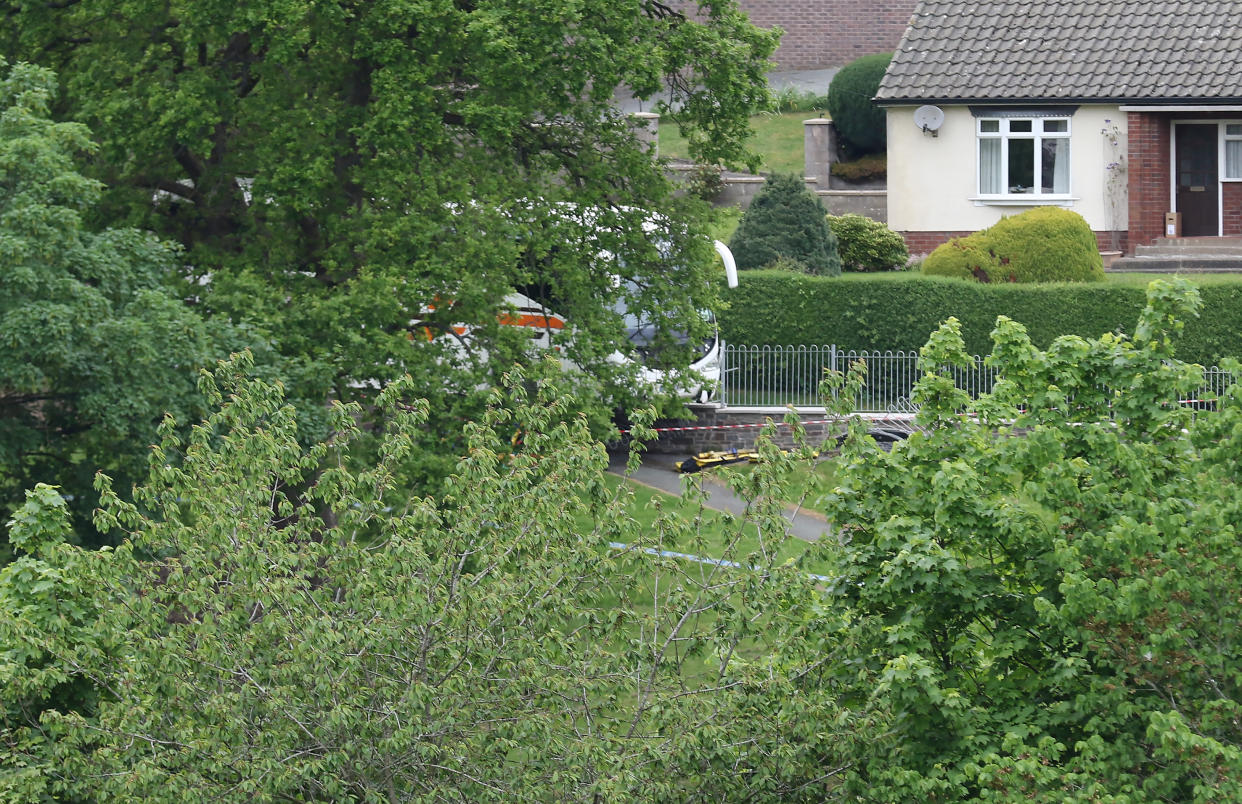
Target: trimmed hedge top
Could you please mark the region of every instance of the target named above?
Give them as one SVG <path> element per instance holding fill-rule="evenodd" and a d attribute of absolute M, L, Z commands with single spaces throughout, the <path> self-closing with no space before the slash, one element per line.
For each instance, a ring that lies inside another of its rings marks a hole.
<path fill-rule="evenodd" d="M 990 335 L 998 315 L 1005 315 L 1025 325 L 1035 346 L 1045 348 L 1059 335 L 1072 334 L 1093 338 L 1110 331 L 1131 331 L 1145 303 L 1145 288 L 1112 283 L 1084 284 L 982 284 L 970 281 L 896 273 L 832 279 L 771 271 L 752 271 L 742 275 L 739 287 L 725 294 L 731 306 L 719 316 L 721 335 L 731 343 L 751 345 L 778 344 L 834 344 L 847 349 L 890 350 L 918 350 L 933 331 L 951 315 L 959 319 L 967 349 L 974 354 L 991 353 Z M 1203 307 L 1199 319 L 1188 320 L 1176 347 L 1179 358 L 1212 366 L 1227 356 L 1242 357 L 1242 286 L 1242 282 L 1200 285 Z"/>

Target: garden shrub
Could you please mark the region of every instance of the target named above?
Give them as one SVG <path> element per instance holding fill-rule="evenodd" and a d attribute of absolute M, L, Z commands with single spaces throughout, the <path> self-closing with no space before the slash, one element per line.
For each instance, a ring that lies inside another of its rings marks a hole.
<path fill-rule="evenodd" d="M 839 216 L 828 216 L 829 225 L 837 240 L 839 253 L 845 270 L 854 271 L 877 271 L 903 267 L 910 258 L 903 238 L 883 223 L 861 215 L 846 214 Z"/>
<path fill-rule="evenodd" d="M 741 276 L 741 287 L 729 293 L 730 307 L 718 316 L 722 337 L 734 344 L 836 344 L 845 349 L 917 350 L 924 344 L 927 334 L 952 315 L 960 321 L 967 348 L 973 354 L 987 354 L 991 349 L 990 335 L 1000 314 L 1025 324 L 1035 345 L 1044 349 L 1059 335 L 1094 337 L 1113 331 L 1131 332 L 1144 303 L 1144 288 L 1110 282 L 1087 284 L 988 284 L 901 272 L 889 272 L 829 279 L 779 271 L 749 271 Z M 1186 321 L 1177 352 L 1185 360 L 1214 366 L 1224 357 L 1242 357 L 1242 282 L 1217 281 L 1200 286 L 1201 316 Z"/>
<path fill-rule="evenodd" d="M 819 199 L 808 191 L 800 177 L 777 174 L 770 177 L 744 214 L 729 244 L 740 269 L 755 269 L 765 267 L 780 258 L 798 260 L 805 264 L 807 273 L 832 276 L 841 274 L 841 265 L 836 240 L 826 220 L 826 211 Z"/>
<path fill-rule="evenodd" d="M 982 232 L 964 237 L 955 238 L 936 248 L 923 262 L 921 270 L 924 274 L 965 279 L 980 278 L 987 282 L 993 270 L 999 268 L 1000 263 L 989 250 Z"/>
<path fill-rule="evenodd" d="M 863 182 L 877 180 L 885 180 L 887 176 L 887 160 L 885 154 L 871 154 L 849 162 L 834 161 L 830 167 L 831 175 L 848 182 Z"/>
<path fill-rule="evenodd" d="M 929 255 L 923 266 L 925 274 L 963 278 L 971 276 L 983 282 L 1074 282 L 1097 281 L 1104 279 L 1102 260 L 1095 235 L 1080 214 L 1057 207 L 1039 207 L 1002 220 L 987 229 L 943 244 Z"/>
<path fill-rule="evenodd" d="M 884 74 L 892 57 L 892 53 L 879 53 L 862 57 L 842 67 L 830 84 L 827 101 L 828 110 L 839 134 L 852 154 L 859 155 L 884 151 L 886 146 L 886 112 L 872 102 Z"/>
<path fill-rule="evenodd" d="M 773 114 L 779 114 L 793 112 L 817 112 L 827 108 L 827 99 L 825 95 L 791 86 L 787 86 L 777 90 L 771 90 L 767 111 Z"/>
<path fill-rule="evenodd" d="M 781 256 L 777 258 L 767 265 L 763 267 L 768 270 L 798 273 L 808 273 L 806 264 L 800 260 L 793 258 Z"/>
<path fill-rule="evenodd" d="M 725 189 L 723 170 L 720 165 L 710 165 L 698 164 L 688 171 L 685 178 L 685 190 L 690 195 L 710 203 L 716 200 Z"/>

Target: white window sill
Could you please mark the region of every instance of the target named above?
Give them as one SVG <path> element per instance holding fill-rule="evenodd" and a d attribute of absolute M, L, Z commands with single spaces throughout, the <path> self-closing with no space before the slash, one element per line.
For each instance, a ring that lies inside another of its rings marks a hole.
<path fill-rule="evenodd" d="M 1081 197 L 1061 196 L 1052 196 L 1016 195 L 1014 196 L 977 196 L 969 199 L 977 206 L 1048 206 L 1055 205 L 1065 207 L 1073 206 Z"/>

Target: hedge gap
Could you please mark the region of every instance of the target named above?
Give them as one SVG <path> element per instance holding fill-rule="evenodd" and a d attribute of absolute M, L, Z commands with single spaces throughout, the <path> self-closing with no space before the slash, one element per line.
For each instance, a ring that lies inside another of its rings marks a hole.
<path fill-rule="evenodd" d="M 1057 335 L 1069 334 L 1094 337 L 1110 330 L 1132 333 L 1145 300 L 1144 287 L 1115 284 L 988 284 L 934 277 L 859 276 L 842 279 L 761 270 L 742 273 L 739 288 L 726 293 L 731 307 L 719 316 L 721 333 L 728 342 L 741 345 L 832 344 L 849 349 L 918 350 L 940 323 L 952 315 L 960 319 L 967 349 L 975 355 L 991 352 L 990 334 L 998 315 L 1005 315 L 1025 325 L 1035 345 L 1045 349 Z M 1199 318 L 1188 322 L 1176 348 L 1179 358 L 1212 366 L 1226 356 L 1242 357 L 1242 282 L 1200 285 L 1203 307 Z"/>

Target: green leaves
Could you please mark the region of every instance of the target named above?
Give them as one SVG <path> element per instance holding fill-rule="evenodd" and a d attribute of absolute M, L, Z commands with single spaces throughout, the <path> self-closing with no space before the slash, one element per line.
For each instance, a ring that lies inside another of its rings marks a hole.
<path fill-rule="evenodd" d="M 96 151 L 83 125 L 52 122 L 48 112 L 57 87 L 54 74 L 27 64 L 16 64 L 0 82 L 0 345 L 0 510 L 11 511 L 20 504 L 22 490 L 38 483 L 55 483 L 65 490 L 81 521 L 85 519 L 91 476 L 99 466 L 130 479 L 142 468 L 144 448 L 166 410 L 181 414 L 198 410 L 188 375 L 209 353 L 209 334 L 199 319 L 162 287 L 179 255 L 174 247 L 130 228 L 92 232 L 83 219 L 100 197 L 100 184 L 79 174 L 74 161 Z M 102 534 L 81 533 L 88 542 L 98 542 Z"/>
<path fill-rule="evenodd" d="M 581 400 L 600 435 L 614 410 L 653 402 L 672 412 L 672 395 L 635 392 L 635 366 L 612 358 L 635 351 L 612 307 L 633 283 L 630 311 L 661 322 L 669 353 L 690 354 L 676 333 L 698 344 L 708 332 L 700 311 L 718 306 L 716 262 L 702 233 L 703 207 L 681 199 L 612 99 L 618 91 L 648 99 L 666 90 L 705 160 L 746 161 L 747 117 L 766 95 L 765 69 L 777 35 L 753 27 L 732 3 L 711 3 L 694 16 L 644 2 L 489 0 L 480 3 L 269 0 L 236 4 L 88 1 L 53 10 L 22 6 L 1 35 L 7 53 L 46 61 L 61 73 L 66 114 L 90 124 L 102 143 L 92 169 L 109 185 L 98 219 L 142 226 L 183 245 L 181 294 L 213 321 L 245 322 L 257 336 L 235 348 L 273 342 L 285 360 L 285 380 L 305 420 L 329 399 L 360 400 L 407 372 L 429 404 L 434 436 L 423 436 L 406 472 L 411 482 L 428 483 L 461 445 L 443 439 L 484 407 L 480 386 L 495 386 L 513 361 L 536 362 L 528 335 L 500 325 L 514 291 L 530 295 L 573 326 L 552 334 L 553 348 L 580 368 Z M 573 209 L 594 223 L 567 233 Z"/>
<path fill-rule="evenodd" d="M 1034 348 L 1021 325 L 999 318 L 988 363 L 1001 373 L 994 393 L 972 402 L 956 387 L 948 368 L 966 359 L 956 320 L 948 321 L 921 352 L 925 374 L 919 385 L 922 431 L 884 453 L 862 438 L 846 444 L 834 492 L 823 501 L 841 537 L 838 553 L 852 625 L 834 636 L 850 664 L 874 668 L 870 687 L 839 674 L 841 688 L 893 712 L 895 737 L 854 757 L 861 774 L 848 782 L 874 799 L 997 800 L 1104 798 L 1115 800 L 1225 800 L 1234 796 L 1233 779 L 1242 771 L 1236 718 L 1242 700 L 1234 622 L 1240 611 L 1238 457 L 1233 434 L 1242 418 L 1237 389 L 1212 412 L 1192 413 L 1178 402 L 1200 371 L 1171 357 L 1180 314 L 1194 310 L 1197 297 L 1190 287 L 1152 283 L 1140 335 L 1058 339 L 1045 351 Z"/>
<path fill-rule="evenodd" d="M 607 458 L 570 400 L 548 382 L 552 365 L 511 371 L 481 420 L 465 425 L 465 449 L 440 498 L 410 496 L 394 470 L 425 423 L 426 404 L 410 399 L 407 379 L 379 394 L 373 420 L 381 427 L 378 461 L 358 468 L 351 454 L 362 436 L 357 405 L 336 406 L 331 440 L 301 446 L 298 417 L 277 385 L 252 376 L 252 358 L 243 354 L 199 379 L 217 410 L 184 438 L 169 421 L 151 455 L 149 478 L 126 503 L 100 475 L 100 527 L 122 529 L 127 539 L 114 550 L 91 552 L 62 545 L 0 571 L 0 660 L 6 716 L 0 736 L 7 767 L 0 788 L 27 797 L 53 790 L 65 797 L 378 800 L 459 797 L 481 800 L 588 798 L 602 791 L 619 798 L 821 800 L 844 769 L 835 759 L 845 725 L 876 723 L 882 715 L 846 712 L 818 682 L 825 666 L 819 625 L 824 601 L 800 567 L 782 564 L 784 489 L 790 459 L 768 444 L 747 522 L 733 522 L 721 557 L 754 569 L 691 563 L 649 554 L 668 543 L 693 544 L 696 515 L 659 511 L 649 532 L 635 528 L 624 486 L 614 493 L 602 477 Z M 40 488 L 23 510 L 21 535 L 67 529 L 55 491 Z M 746 556 L 735 546 L 744 538 L 759 547 Z"/>

